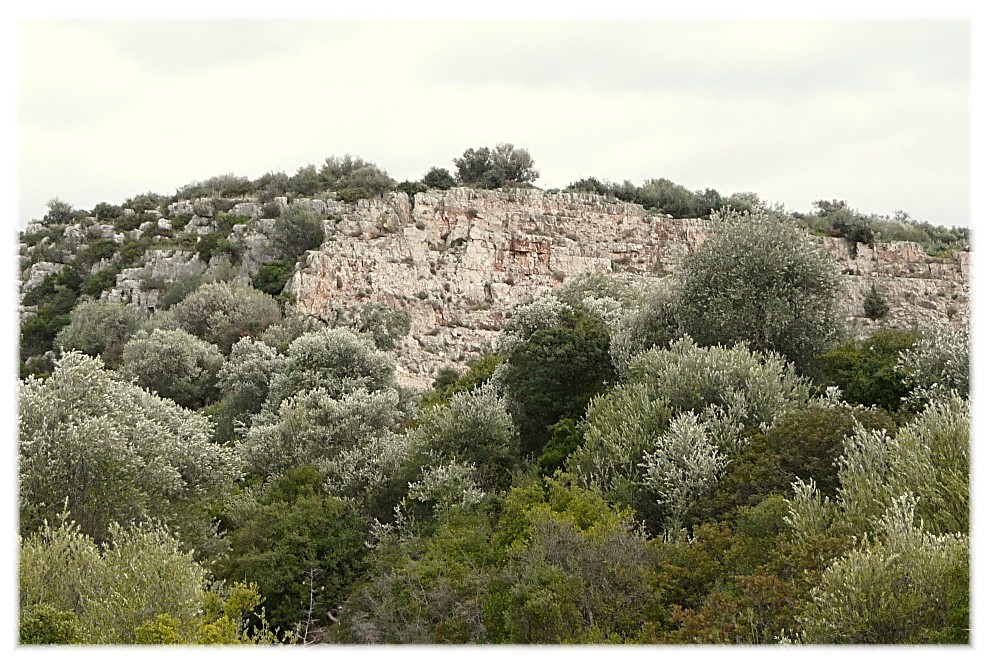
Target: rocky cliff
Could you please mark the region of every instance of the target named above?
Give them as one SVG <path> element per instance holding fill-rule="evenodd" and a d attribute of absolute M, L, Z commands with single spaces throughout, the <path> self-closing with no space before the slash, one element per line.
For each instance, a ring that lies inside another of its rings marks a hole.
<path fill-rule="evenodd" d="M 302 312 L 332 320 L 335 311 L 375 302 L 411 314 L 411 332 L 395 346 L 401 383 L 427 388 L 441 367 L 449 365 L 461 368 L 488 348 L 513 306 L 531 299 L 583 272 L 624 273 L 635 279 L 660 278 L 678 271 L 682 257 L 695 250 L 710 232 L 709 222 L 698 219 L 674 219 L 649 215 L 641 205 L 611 202 L 593 194 L 549 193 L 535 190 L 495 191 L 456 189 L 416 194 L 413 201 L 401 193 L 351 204 L 334 201 L 311 201 L 326 220 L 326 241 L 287 285 Z M 846 294 L 841 303 L 850 326 L 860 337 L 881 324 L 904 329 L 941 320 L 959 327 L 969 323 L 969 253 L 958 253 L 948 258 L 929 258 L 918 244 L 907 242 L 850 246 L 840 238 L 812 237 L 835 257 L 844 275 Z M 863 299 L 873 284 L 892 307 L 882 324 L 864 318 Z"/>

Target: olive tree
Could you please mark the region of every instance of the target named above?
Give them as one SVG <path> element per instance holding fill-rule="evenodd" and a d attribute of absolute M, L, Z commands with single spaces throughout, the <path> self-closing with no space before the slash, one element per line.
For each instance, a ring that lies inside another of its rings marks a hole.
<path fill-rule="evenodd" d="M 141 328 L 142 319 L 135 310 L 124 305 L 97 301 L 79 303 L 72 311 L 70 324 L 63 328 L 56 337 L 55 342 L 63 351 L 78 350 L 92 356 L 100 355 L 109 366 L 115 363 L 121 355 L 124 343 Z"/>
<path fill-rule="evenodd" d="M 348 392 L 362 388 L 368 391 L 376 391 L 392 387 L 394 383 L 395 360 L 376 348 L 371 338 L 343 328 L 333 328 L 304 333 L 290 343 L 288 347 L 285 369 L 273 378 L 266 407 L 271 411 L 276 411 L 281 402 L 292 395 L 319 387 L 324 389 L 330 397 L 338 397 Z"/>
<path fill-rule="evenodd" d="M 217 383 L 222 399 L 214 418 L 217 422 L 217 439 L 231 440 L 237 430 L 248 428 L 254 414 L 260 412 L 267 398 L 271 381 L 275 375 L 283 370 L 286 358 L 262 341 L 244 337 L 233 346 L 229 357 L 217 373 Z"/>
<path fill-rule="evenodd" d="M 292 395 L 281 402 L 276 413 L 263 412 L 257 416 L 239 448 L 250 469 L 260 476 L 271 476 L 300 465 L 316 464 L 358 444 L 366 439 L 383 434 L 393 428 L 398 420 L 398 396 L 396 391 L 388 389 L 369 392 L 362 387 L 340 394 L 333 394 L 321 386 Z"/>
<path fill-rule="evenodd" d="M 789 222 L 770 213 L 742 214 L 729 210 L 712 215 L 715 223 L 712 233 L 694 253 L 684 259 L 677 308 L 682 329 L 701 345 L 746 343 L 753 350 L 778 352 L 790 360 L 802 371 L 808 370 L 816 356 L 838 335 L 837 301 L 840 290 L 838 269 L 833 259 L 814 244 Z"/>
<path fill-rule="evenodd" d="M 321 246 L 325 236 L 324 222 L 316 217 L 308 207 L 299 203 L 293 203 L 288 209 L 284 211 L 274 223 L 269 234 L 279 259 L 293 264 L 307 251 L 317 249 Z"/>
<path fill-rule="evenodd" d="M 202 285 L 178 303 L 171 307 L 170 312 L 178 326 L 188 332 L 218 346 L 223 353 L 228 353 L 233 344 L 243 336 L 257 336 L 269 326 L 281 321 L 281 308 L 274 298 L 247 285 L 225 282 L 213 282 Z"/>
<path fill-rule="evenodd" d="M 539 171 L 534 169 L 534 162 L 527 150 L 515 147 L 509 143 L 500 143 L 493 150 L 487 147 L 466 149 L 461 158 L 454 159 L 459 181 L 466 186 L 489 189 L 495 189 L 510 184 L 528 184 L 538 179 Z"/>
<path fill-rule="evenodd" d="M 212 523 L 208 511 L 212 503 L 224 496 L 241 473 L 239 458 L 232 449 L 211 443 L 212 427 L 208 419 L 124 381 L 103 367 L 102 361 L 73 351 L 57 361 L 53 375 L 47 379 L 28 378 L 20 383 L 18 416 L 20 445 L 19 460 L 21 532 L 29 532 L 45 520 L 53 523 L 66 502 L 82 532 L 101 542 L 107 538 L 111 522 L 162 522 L 180 532 L 184 544 L 200 545 L 212 536 Z"/>
<path fill-rule="evenodd" d="M 970 370 L 970 335 L 968 329 L 953 330 L 943 324 L 925 330 L 913 346 L 900 352 L 895 368 L 911 392 L 904 399 L 908 405 L 918 408 L 932 401 L 945 398 L 953 391 L 963 398 L 969 394 Z"/>
<path fill-rule="evenodd" d="M 125 378 L 132 379 L 140 386 L 172 400 L 184 407 L 198 408 L 218 398 L 217 375 L 224 362 L 224 358 L 216 346 L 181 330 L 154 329 L 149 333 L 145 331 L 139 332 L 124 346 L 119 372 Z"/>
<path fill-rule="evenodd" d="M 778 416 L 809 403 L 809 381 L 796 375 L 793 367 L 776 354 L 753 352 L 741 346 L 701 348 L 687 336 L 664 348 L 654 348 L 636 356 L 627 368 L 624 382 L 591 400 L 581 427 L 583 442 L 567 459 L 566 466 L 583 486 L 598 489 L 611 500 L 631 506 L 653 531 L 660 531 L 671 519 L 682 515 L 699 498 L 715 488 L 730 455 L 745 445 L 744 429 L 770 425 Z"/>

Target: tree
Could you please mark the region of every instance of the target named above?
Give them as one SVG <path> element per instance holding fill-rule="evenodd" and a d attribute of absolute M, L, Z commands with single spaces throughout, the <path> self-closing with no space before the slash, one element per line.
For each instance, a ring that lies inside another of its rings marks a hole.
<path fill-rule="evenodd" d="M 184 407 L 194 409 L 202 407 L 218 398 L 217 375 L 224 361 L 223 357 L 218 348 L 182 330 L 155 329 L 150 332 L 140 331 L 124 345 L 119 370 L 120 375 L 127 379 L 132 379 L 141 387 L 171 400 Z"/>
<path fill-rule="evenodd" d="M 135 642 L 137 628 L 161 615 L 172 616 L 185 635 L 191 637 L 205 586 L 206 572 L 167 530 L 154 527 L 123 528 L 115 524 L 110 527 L 106 545 L 100 546 L 76 525 L 63 520 L 58 527 L 46 525 L 22 541 L 20 555 L 20 605 L 27 613 L 37 615 L 37 607 L 46 606 L 73 614 L 76 618 L 79 639 L 92 644 L 122 644 Z"/>
<path fill-rule="evenodd" d="M 421 182 L 429 189 L 433 189 L 448 190 L 456 185 L 456 180 L 453 176 L 447 169 L 438 167 L 432 167 L 423 176 Z"/>
<path fill-rule="evenodd" d="M 83 301 L 72 310 L 70 324 L 59 331 L 54 343 L 64 351 L 79 350 L 91 356 L 101 355 L 106 364 L 112 366 L 120 358 L 125 343 L 141 327 L 142 319 L 133 309 L 124 305 L 96 301 L 88 302 Z"/>
<path fill-rule="evenodd" d="M 700 348 L 687 337 L 671 344 L 667 349 L 654 348 L 633 358 L 622 382 L 590 402 L 582 425 L 583 445 L 569 455 L 566 466 L 584 487 L 596 488 L 611 501 L 631 506 L 653 534 L 662 531 L 674 516 L 683 514 L 692 502 L 715 487 L 725 458 L 745 445 L 744 431 L 771 424 L 780 415 L 806 405 L 809 400 L 809 383 L 777 355 L 752 352 L 741 346 Z M 682 458 L 693 458 L 684 466 Z"/>
<path fill-rule="evenodd" d="M 894 368 L 901 375 L 910 391 L 904 402 L 912 407 L 921 408 L 924 404 L 947 397 L 952 391 L 962 397 L 968 397 L 970 378 L 970 333 L 966 329 L 954 330 L 942 324 L 925 330 L 913 346 L 901 352 Z"/>
<path fill-rule="evenodd" d="M 538 456 L 549 437 L 548 427 L 563 418 L 579 419 L 591 398 L 617 377 L 610 360 L 608 331 L 602 320 L 581 307 L 575 308 L 564 305 L 556 324 L 536 330 L 507 353 L 502 379 L 518 423 L 523 447 L 526 452 Z"/>
<path fill-rule="evenodd" d="M 135 386 L 119 380 L 113 372 L 105 370 L 100 359 L 72 352 L 57 360 L 53 375 L 47 379 L 28 378 L 20 383 L 19 406 L 21 532 L 27 534 L 46 520 L 53 523 L 66 501 L 83 533 L 100 541 L 106 540 L 111 522 L 162 522 L 180 531 L 185 545 L 202 547 L 213 535 L 209 506 L 225 494 L 240 474 L 240 461 L 231 449 L 211 443 L 212 426 L 206 418 Z"/>
<path fill-rule="evenodd" d="M 811 602 L 801 616 L 802 641 L 808 644 L 967 644 L 970 640 L 969 601 L 969 540 L 966 534 L 933 535 L 914 523 L 916 502 L 905 495 L 893 502 L 878 522 L 875 534 L 864 539 L 864 544 L 835 561 L 824 573 L 820 584 L 813 590 Z"/>
<path fill-rule="evenodd" d="M 705 346 L 745 343 L 753 350 L 778 352 L 793 362 L 800 371 L 809 371 L 815 358 L 838 333 L 837 297 L 840 290 L 838 270 L 834 261 L 806 239 L 794 226 L 768 213 L 744 214 L 728 211 L 714 215 L 718 228 L 695 252 L 684 260 L 677 309 L 683 331 Z"/>
<path fill-rule="evenodd" d="M 218 346 L 223 353 L 228 353 L 235 342 L 245 336 L 257 336 L 269 326 L 281 321 L 281 310 L 277 301 L 269 295 L 256 290 L 249 285 L 225 282 L 214 282 L 202 285 L 172 307 L 170 311 L 178 325 L 187 332 Z"/>
<path fill-rule="evenodd" d="M 358 389 L 372 392 L 391 388 L 394 383 L 395 362 L 386 354 L 376 348 L 369 337 L 344 328 L 335 328 L 305 333 L 292 341 L 288 348 L 286 369 L 274 378 L 271 385 L 267 407 L 273 413 L 283 400 L 295 394 L 317 388 L 323 388 L 329 397 L 335 398 Z"/>
<path fill-rule="evenodd" d="M 271 232 L 271 240 L 280 259 L 293 264 L 308 251 L 318 249 L 324 241 L 324 222 L 316 217 L 307 207 L 296 202 L 283 212 L 275 222 Z"/>
<path fill-rule="evenodd" d="M 325 616 L 343 602 L 351 585 L 362 573 L 367 550 L 364 544 L 363 523 L 349 503 L 325 494 L 319 473 L 309 466 L 288 470 L 283 476 L 240 503 L 226 518 L 230 550 L 218 565 L 218 575 L 231 581 L 252 580 L 265 597 L 266 614 L 275 628 L 300 630 L 300 625 L 325 626 L 330 620 Z"/>
<path fill-rule="evenodd" d="M 461 158 L 453 159 L 457 169 L 458 179 L 463 185 L 487 189 L 497 189 L 509 184 L 518 185 L 528 184 L 538 179 L 539 173 L 534 167 L 534 162 L 527 150 L 515 147 L 509 143 L 500 143 L 492 150 L 486 147 L 476 149 L 470 148 L 466 150 Z"/>
<path fill-rule="evenodd" d="M 361 387 L 333 396 L 322 386 L 287 397 L 275 412 L 266 411 L 255 417 L 252 425 L 238 449 L 250 469 L 259 476 L 267 477 L 304 464 L 316 464 L 359 444 L 365 440 L 386 433 L 396 425 L 398 418 L 398 394 L 392 390 L 381 390 L 369 392 Z"/>
<path fill-rule="evenodd" d="M 264 343 L 247 337 L 240 340 L 232 348 L 228 361 L 223 364 L 217 375 L 217 385 L 222 396 L 217 412 L 213 415 L 217 425 L 216 440 L 229 441 L 237 435 L 238 431 L 247 429 L 254 415 L 260 412 L 267 398 L 271 379 L 284 368 L 285 358 L 274 349 Z"/>
<path fill-rule="evenodd" d="M 863 305 L 865 316 L 872 320 L 876 320 L 884 318 L 891 308 L 882 294 L 881 295 L 873 284 L 864 298 Z"/>
<path fill-rule="evenodd" d="M 820 372 L 818 380 L 820 384 L 838 386 L 847 402 L 869 406 L 876 405 L 890 412 L 896 412 L 902 407 L 904 399 L 909 394 L 909 387 L 905 381 L 905 376 L 896 370 L 896 364 L 902 352 L 912 347 L 919 337 L 915 332 L 895 330 L 880 330 L 866 338 L 833 347 L 820 356 Z"/>
<path fill-rule="evenodd" d="M 519 446 L 513 423 L 505 407 L 504 401 L 495 394 L 493 389 L 483 387 L 470 392 L 460 392 L 453 395 L 448 404 L 429 409 L 422 416 L 413 434 L 437 459 L 473 464 L 477 468 L 478 484 L 487 492 L 509 487 L 512 471 L 520 459 Z"/>

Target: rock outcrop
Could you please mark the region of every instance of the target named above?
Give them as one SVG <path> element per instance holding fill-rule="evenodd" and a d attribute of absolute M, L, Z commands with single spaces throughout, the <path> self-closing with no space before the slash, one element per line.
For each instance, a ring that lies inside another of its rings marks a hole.
<path fill-rule="evenodd" d="M 677 271 L 684 256 L 695 250 L 711 231 L 709 222 L 699 219 L 675 219 L 650 215 L 638 204 L 616 203 L 592 194 L 550 193 L 534 190 L 490 191 L 462 189 L 417 193 L 412 202 L 403 192 L 352 204 L 335 201 L 311 201 L 326 220 L 326 240 L 288 284 L 302 312 L 332 320 L 336 310 L 374 302 L 411 314 L 411 332 L 395 346 L 401 383 L 426 389 L 442 366 L 461 367 L 487 349 L 514 306 L 534 298 L 582 272 L 625 273 L 634 278 L 657 278 Z M 841 300 L 851 328 L 862 336 L 880 324 L 864 318 L 863 299 L 873 284 L 892 308 L 881 324 L 906 328 L 940 319 L 958 326 L 969 323 L 969 254 L 961 253 L 945 259 L 930 258 L 912 241 L 850 247 L 843 239 L 815 237 L 835 258 L 845 276 L 847 296 Z"/>

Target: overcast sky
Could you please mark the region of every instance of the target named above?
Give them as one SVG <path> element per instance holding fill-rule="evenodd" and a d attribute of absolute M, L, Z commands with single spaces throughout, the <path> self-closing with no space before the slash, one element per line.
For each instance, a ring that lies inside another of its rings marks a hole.
<path fill-rule="evenodd" d="M 19 24 L 19 225 L 43 215 L 52 196 L 87 210 L 100 201 L 116 203 L 145 190 L 172 195 L 181 185 L 228 172 L 254 178 L 272 170 L 293 174 L 299 167 L 349 152 L 376 163 L 397 179 L 418 179 L 431 166 L 448 167 L 467 148 L 509 142 L 529 150 L 542 174 L 538 187 L 562 187 L 587 175 L 617 181 L 665 177 L 692 189 L 712 187 L 724 194 L 747 190 L 794 210 L 809 211 L 813 200 L 837 198 L 864 212 L 909 211 L 914 217 L 945 225 L 969 224 L 969 42 L 967 21 L 676 20 L 506 21 L 450 20 L 201 21 L 32 21 Z"/>

